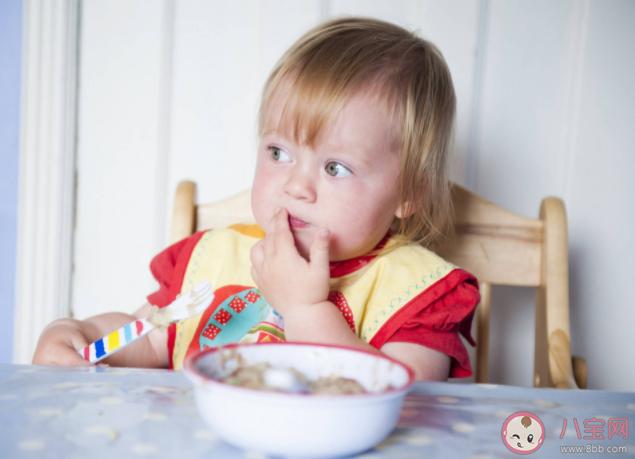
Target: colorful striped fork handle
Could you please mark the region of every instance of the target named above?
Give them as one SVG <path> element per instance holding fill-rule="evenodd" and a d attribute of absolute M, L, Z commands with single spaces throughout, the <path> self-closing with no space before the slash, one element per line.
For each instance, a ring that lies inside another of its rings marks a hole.
<path fill-rule="evenodd" d="M 118 351 L 146 335 L 156 327 L 146 319 L 138 319 L 113 332 L 84 348 L 77 351 L 79 355 L 92 363 L 96 363 Z M 162 311 L 167 313 L 167 319 L 171 323 L 201 314 L 210 304 L 214 297 L 212 285 L 209 281 L 203 281 L 191 290 L 182 294 Z"/>
<path fill-rule="evenodd" d="M 78 352 L 85 359 L 92 363 L 96 363 L 108 356 L 132 343 L 146 335 L 155 328 L 152 324 L 145 319 L 139 319 L 115 331 L 93 343 Z"/>

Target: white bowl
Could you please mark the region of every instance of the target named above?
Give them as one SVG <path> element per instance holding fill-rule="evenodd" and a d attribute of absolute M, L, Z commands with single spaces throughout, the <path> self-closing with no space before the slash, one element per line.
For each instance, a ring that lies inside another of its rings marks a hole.
<path fill-rule="evenodd" d="M 187 358 L 184 365 L 185 374 L 193 382 L 196 402 L 201 415 L 212 430 L 223 440 L 239 448 L 274 455 L 304 457 L 333 457 L 357 454 L 371 448 L 387 437 L 397 424 L 405 396 L 414 381 L 414 373 L 406 366 L 386 356 L 342 347 L 299 343 L 264 343 L 260 344 L 231 345 L 207 350 Z M 303 373 L 311 380 L 332 375 L 355 379 L 370 393 L 349 395 L 317 395 L 271 392 L 229 385 L 217 380 L 232 373 L 238 365 L 238 354 L 245 364 L 267 362 L 276 368 L 293 368 Z"/>

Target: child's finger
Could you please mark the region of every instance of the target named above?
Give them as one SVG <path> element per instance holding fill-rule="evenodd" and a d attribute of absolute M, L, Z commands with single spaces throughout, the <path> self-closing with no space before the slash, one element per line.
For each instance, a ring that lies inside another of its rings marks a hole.
<path fill-rule="evenodd" d="M 266 237 L 263 243 L 264 256 L 267 258 L 271 258 L 275 253 L 276 248 L 275 239 L 275 234 L 276 226 L 279 214 L 282 208 L 278 207 L 269 223 L 267 232 L 266 233 Z"/>
<path fill-rule="evenodd" d="M 266 238 L 262 240 L 262 249 L 263 259 L 262 263 L 266 259 L 270 260 L 275 254 L 275 250 L 274 233 L 269 233 L 266 237 Z"/>
<path fill-rule="evenodd" d="M 94 364 L 88 361 L 84 358 L 80 356 L 77 352 L 69 348 L 65 348 L 63 352 L 62 351 L 58 352 L 51 364 L 58 366 L 94 366 Z"/>
<path fill-rule="evenodd" d="M 313 266 L 329 266 L 329 252 L 330 234 L 330 230 L 326 228 L 319 229 L 314 238 L 310 250 L 310 264 Z"/>
<path fill-rule="evenodd" d="M 270 220 L 270 221 L 267 226 L 266 234 L 269 236 L 273 235 L 275 231 L 275 227 L 277 219 L 279 213 L 282 209 L 281 207 L 277 207 L 274 211 L 274 213 Z"/>
<path fill-rule="evenodd" d="M 67 339 L 66 344 L 63 348 L 63 351 L 55 352 L 55 359 L 57 360 L 54 365 L 65 366 L 93 366 L 95 365 L 87 360 L 76 351 L 81 350 L 90 345 L 84 336 L 73 335 Z"/>
<path fill-rule="evenodd" d="M 287 250 L 291 247 L 295 249 L 295 245 L 293 235 L 289 226 L 287 209 L 281 209 L 276 216 L 275 226 L 274 241 L 275 250 Z"/>

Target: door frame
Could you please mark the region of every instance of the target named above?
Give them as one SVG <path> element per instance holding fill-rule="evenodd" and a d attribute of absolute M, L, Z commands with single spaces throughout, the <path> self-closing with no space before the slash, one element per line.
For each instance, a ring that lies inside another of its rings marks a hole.
<path fill-rule="evenodd" d="M 77 93 L 79 10 L 79 0 L 24 0 L 23 19 L 22 79 L 20 133 L 20 164 L 16 280 L 13 363 L 25 364 L 31 362 L 38 338 L 46 325 L 55 319 L 69 316 L 72 275 L 73 235 L 75 214 Z"/>

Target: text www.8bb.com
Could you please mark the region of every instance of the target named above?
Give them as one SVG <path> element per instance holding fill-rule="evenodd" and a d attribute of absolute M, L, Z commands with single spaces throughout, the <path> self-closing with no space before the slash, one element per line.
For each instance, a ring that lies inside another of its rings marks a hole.
<path fill-rule="evenodd" d="M 627 453 L 627 446 L 606 446 L 598 445 L 588 444 L 585 446 L 560 446 L 561 453 L 598 453 L 602 454 L 621 453 Z"/>

